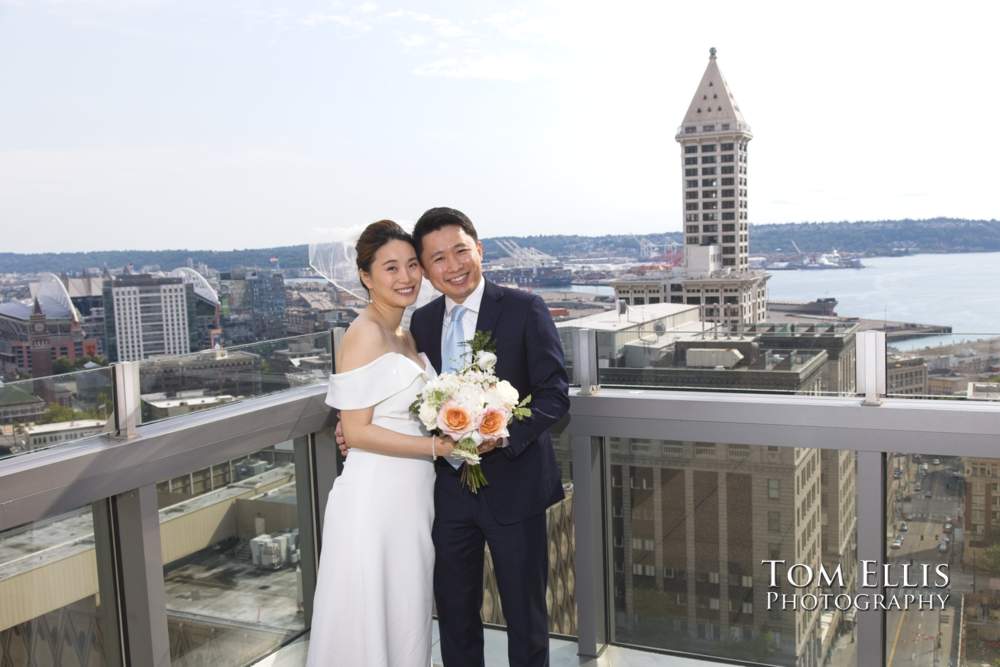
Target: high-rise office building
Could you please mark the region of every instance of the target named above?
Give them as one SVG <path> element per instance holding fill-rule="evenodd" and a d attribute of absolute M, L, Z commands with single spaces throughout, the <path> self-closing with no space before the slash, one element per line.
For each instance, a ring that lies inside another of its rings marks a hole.
<path fill-rule="evenodd" d="M 681 146 L 684 244 L 684 265 L 666 275 L 647 275 L 642 278 L 626 277 L 614 283 L 617 297 L 631 305 L 666 302 L 700 305 L 704 320 L 735 327 L 752 325 L 766 320 L 767 273 L 749 270 L 749 248 L 747 146 L 753 135 L 717 63 L 716 52 L 713 47 L 707 67 L 675 138 Z"/>
<path fill-rule="evenodd" d="M 118 361 L 140 360 L 155 356 L 187 353 L 191 351 L 191 330 L 195 321 L 189 310 L 189 303 L 193 308 L 193 288 L 178 277 L 158 277 L 142 274 L 124 276 L 104 282 L 104 296 L 106 345 L 110 359 Z"/>

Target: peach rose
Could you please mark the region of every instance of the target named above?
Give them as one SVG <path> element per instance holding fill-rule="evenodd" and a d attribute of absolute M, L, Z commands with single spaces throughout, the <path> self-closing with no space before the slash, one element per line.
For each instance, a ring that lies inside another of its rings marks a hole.
<path fill-rule="evenodd" d="M 504 410 L 496 408 L 488 408 L 484 414 L 478 431 L 484 440 L 491 440 L 504 437 L 508 437 L 507 425 L 509 420 L 509 414 Z"/>
<path fill-rule="evenodd" d="M 442 405 L 437 418 L 437 426 L 444 434 L 456 440 L 458 440 L 469 432 L 475 430 L 471 413 L 467 408 L 454 401 L 449 401 Z"/>

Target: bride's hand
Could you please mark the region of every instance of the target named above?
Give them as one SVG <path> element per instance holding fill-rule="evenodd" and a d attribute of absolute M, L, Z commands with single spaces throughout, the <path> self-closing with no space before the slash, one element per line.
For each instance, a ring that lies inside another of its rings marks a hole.
<path fill-rule="evenodd" d="M 447 436 L 437 436 L 434 449 L 437 456 L 440 457 L 448 457 L 454 450 L 456 443 L 453 439 Z"/>

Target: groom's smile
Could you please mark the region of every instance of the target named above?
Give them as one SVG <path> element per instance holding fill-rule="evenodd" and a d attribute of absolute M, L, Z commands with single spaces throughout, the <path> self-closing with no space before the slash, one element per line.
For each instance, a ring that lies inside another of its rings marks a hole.
<path fill-rule="evenodd" d="M 447 225 L 439 229 L 428 233 L 423 237 L 421 251 L 421 261 L 427 275 L 434 287 L 457 303 L 461 303 L 476 289 L 482 278 L 482 244 L 457 225 Z"/>

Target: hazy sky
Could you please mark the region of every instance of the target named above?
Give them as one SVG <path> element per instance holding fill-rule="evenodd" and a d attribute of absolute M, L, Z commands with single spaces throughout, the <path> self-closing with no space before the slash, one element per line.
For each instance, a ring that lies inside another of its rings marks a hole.
<path fill-rule="evenodd" d="M 750 146 L 750 222 L 949 216 L 1000 218 L 997 194 L 1000 115 L 995 3 L 847 2 L 533 2 L 269 2 L 249 0 L 0 0 L 0 251 L 59 251 L 122 248 L 234 248 L 322 241 L 336 229 L 390 217 L 409 224 L 431 205 L 453 205 L 466 211 L 484 234 L 655 232 L 681 229 L 680 157 L 674 135 L 706 65 L 709 46 L 718 47 L 719 64 L 756 136 Z"/>

